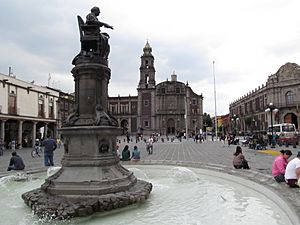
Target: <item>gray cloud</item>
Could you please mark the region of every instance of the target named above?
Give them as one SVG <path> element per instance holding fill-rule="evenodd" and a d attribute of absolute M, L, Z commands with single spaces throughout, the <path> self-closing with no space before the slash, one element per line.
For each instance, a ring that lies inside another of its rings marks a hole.
<path fill-rule="evenodd" d="M 18 78 L 28 81 L 35 80 L 38 84 L 46 85 L 50 73 L 52 78 L 50 84 L 66 91 L 72 91 L 74 85 L 72 76 L 70 72 L 72 68 L 71 61 L 80 50 L 79 36 L 76 16 L 80 15 L 83 19 L 93 5 L 99 5 L 101 9 L 101 19 L 113 25 L 115 30 L 106 30 L 110 35 L 111 52 L 109 61 L 112 74 L 109 86 L 109 92 L 110 96 L 123 95 L 136 95 L 139 78 L 140 57 L 147 39 L 152 47 L 155 60 L 157 81 L 163 81 L 170 77 L 171 73 L 175 70 L 179 81 L 188 82 L 197 94 L 203 94 L 205 98 L 204 107 L 207 112 L 214 112 L 212 60 L 216 60 L 215 69 L 218 104 L 218 109 L 224 113 L 228 112 L 228 104 L 237 98 L 257 87 L 266 81 L 268 75 L 277 71 L 279 67 L 288 61 L 297 63 L 300 57 L 300 25 L 297 18 L 298 1 L 286 1 L 254 0 L 238 3 L 232 0 L 227 1 L 215 0 L 207 2 L 199 1 L 191 1 L 189 6 L 177 0 L 163 1 L 154 0 L 148 8 L 144 8 L 143 0 L 133 0 L 126 2 L 116 0 L 112 1 L 104 0 L 100 3 L 95 0 L 84 1 L 62 0 L 2 0 L 0 4 L 1 8 L 0 19 L 0 73 L 7 73 L 9 65 L 13 67 L 14 72 Z"/>

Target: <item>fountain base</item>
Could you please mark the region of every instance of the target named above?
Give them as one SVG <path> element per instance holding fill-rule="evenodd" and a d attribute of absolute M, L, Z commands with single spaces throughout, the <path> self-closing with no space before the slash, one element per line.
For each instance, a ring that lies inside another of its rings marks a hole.
<path fill-rule="evenodd" d="M 64 148 L 65 152 L 62 161 L 62 167 L 53 175 L 47 178 L 40 188 L 24 193 L 22 197 L 25 203 L 40 217 L 64 219 L 74 217 L 86 216 L 96 212 L 106 211 L 136 203 L 142 202 L 147 199 L 152 189 L 152 184 L 148 182 L 137 179 L 132 172 L 123 167 L 120 163 L 120 159 L 116 152 L 116 136 L 121 134 L 121 129 L 117 127 L 107 126 L 81 126 L 79 127 L 68 127 L 60 129 L 64 139 Z"/>
<path fill-rule="evenodd" d="M 100 212 L 109 211 L 118 208 L 124 207 L 132 204 L 144 202 L 148 198 L 150 193 L 152 189 L 152 184 L 148 182 L 140 180 L 136 180 L 138 181 L 128 190 L 115 193 L 106 194 L 97 196 L 93 195 L 67 195 L 50 195 L 45 192 L 40 188 L 25 193 L 21 196 L 26 204 L 31 207 L 35 214 L 41 218 L 58 219 L 66 219 L 74 217 L 81 217 L 90 215 L 96 212 Z"/>

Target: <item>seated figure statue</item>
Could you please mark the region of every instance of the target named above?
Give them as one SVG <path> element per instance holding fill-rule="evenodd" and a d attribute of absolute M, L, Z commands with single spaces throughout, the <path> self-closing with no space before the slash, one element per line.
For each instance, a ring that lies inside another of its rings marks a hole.
<path fill-rule="evenodd" d="M 86 17 L 86 24 L 89 25 L 97 25 L 98 28 L 96 32 L 99 33 L 100 33 L 100 27 L 104 26 L 104 27 L 108 28 L 113 29 L 113 27 L 103 22 L 100 22 L 97 17 L 100 15 L 100 9 L 98 7 L 94 7 L 91 9 L 91 13 L 89 13 Z"/>
<path fill-rule="evenodd" d="M 100 27 L 103 27 L 113 29 L 113 27 L 103 22 L 100 22 L 97 17 L 100 15 L 100 9 L 97 7 L 93 7 L 90 13 L 86 16 L 86 20 L 85 24 L 80 16 L 78 16 L 79 29 L 80 31 L 81 49 L 81 53 L 77 57 L 81 55 L 88 56 L 97 56 L 102 58 L 107 59 L 110 51 L 110 48 L 108 43 L 109 35 L 106 33 L 101 33 Z"/>

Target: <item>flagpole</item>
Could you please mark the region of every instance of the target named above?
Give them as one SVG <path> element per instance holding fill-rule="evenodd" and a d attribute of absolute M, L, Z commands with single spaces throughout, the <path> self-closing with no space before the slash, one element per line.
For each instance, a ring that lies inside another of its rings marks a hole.
<path fill-rule="evenodd" d="M 214 85 L 214 93 L 215 109 L 215 132 L 216 140 L 218 140 L 218 131 L 217 127 L 218 129 L 217 118 L 217 111 L 216 96 L 216 91 L 215 76 L 215 61 L 213 61 L 213 69 Z"/>

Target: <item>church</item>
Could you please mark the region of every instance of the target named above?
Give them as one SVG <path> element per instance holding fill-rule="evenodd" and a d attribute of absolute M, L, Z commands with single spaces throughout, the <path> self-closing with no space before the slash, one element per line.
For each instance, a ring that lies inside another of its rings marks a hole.
<path fill-rule="evenodd" d="M 125 128 L 131 134 L 135 133 L 148 135 L 154 133 L 159 133 L 162 135 L 182 135 L 187 132 L 189 134 L 198 133 L 203 126 L 203 96 L 195 93 L 187 83 L 186 84 L 177 80 L 177 76 L 175 73 L 171 74 L 171 79 L 160 83 L 156 84 L 154 60 L 151 47 L 148 42 L 143 49 L 143 53 L 141 57 L 140 71 L 140 75 L 137 87 L 138 95 L 136 96 L 127 96 L 109 97 L 108 102 L 108 112 L 117 119 L 120 125 Z"/>

